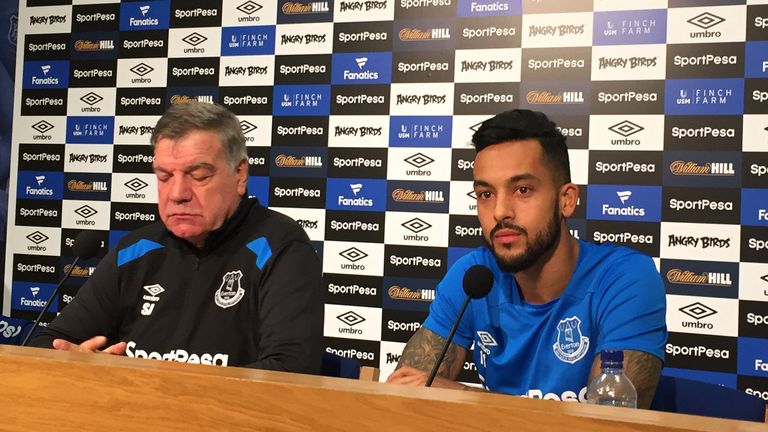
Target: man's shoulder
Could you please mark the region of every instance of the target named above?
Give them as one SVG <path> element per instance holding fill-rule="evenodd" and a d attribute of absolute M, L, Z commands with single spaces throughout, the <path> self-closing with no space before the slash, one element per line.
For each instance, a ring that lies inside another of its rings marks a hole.
<path fill-rule="evenodd" d="M 630 267 L 634 265 L 652 263 L 651 257 L 637 250 L 624 246 L 611 243 L 603 243 L 601 244 L 579 240 L 580 246 L 581 259 L 587 263 L 600 267 Z"/>
<path fill-rule="evenodd" d="M 250 241 L 261 237 L 266 238 L 271 245 L 276 246 L 294 241 L 309 242 L 309 239 L 306 233 L 299 223 L 290 217 L 284 214 L 261 205 L 253 205 L 251 209 L 242 233 Z"/>
<path fill-rule="evenodd" d="M 143 240 L 151 241 L 165 245 L 169 237 L 168 232 L 162 222 L 155 222 L 129 232 L 122 237 L 121 237 L 116 246 L 118 250 L 129 246 Z"/>

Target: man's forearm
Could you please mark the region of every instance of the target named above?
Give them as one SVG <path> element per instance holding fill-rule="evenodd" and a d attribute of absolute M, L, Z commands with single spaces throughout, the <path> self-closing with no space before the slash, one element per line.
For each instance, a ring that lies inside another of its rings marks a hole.
<path fill-rule="evenodd" d="M 397 369 L 403 366 L 409 366 L 420 370 L 429 372 L 434 365 L 440 352 L 445 344 L 446 340 L 432 331 L 422 327 L 413 335 L 407 344 L 398 362 Z M 464 360 L 466 356 L 466 350 L 452 343 L 449 347 L 437 373 L 440 376 L 454 381 L 458 376 L 463 366 Z"/>

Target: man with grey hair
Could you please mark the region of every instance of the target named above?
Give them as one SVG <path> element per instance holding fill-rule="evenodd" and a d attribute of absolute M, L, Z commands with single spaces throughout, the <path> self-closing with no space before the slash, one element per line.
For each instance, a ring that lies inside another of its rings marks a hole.
<path fill-rule="evenodd" d="M 171 107 L 159 120 L 150 139 L 154 148 L 153 168 L 158 180 L 158 210 L 161 221 L 127 234 L 105 257 L 71 303 L 33 341 L 33 345 L 64 350 L 99 351 L 136 357 L 218 365 L 241 366 L 294 372 L 317 373 L 320 367 L 322 327 L 321 264 L 306 234 L 294 220 L 261 206 L 255 198 L 246 198 L 247 160 L 245 141 L 237 117 L 222 106 L 192 102 Z"/>

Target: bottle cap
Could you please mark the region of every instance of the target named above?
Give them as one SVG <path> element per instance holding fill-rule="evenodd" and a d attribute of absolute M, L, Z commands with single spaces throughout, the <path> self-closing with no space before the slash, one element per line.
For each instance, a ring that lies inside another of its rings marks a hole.
<path fill-rule="evenodd" d="M 602 350 L 601 353 L 601 362 L 606 363 L 623 363 L 624 354 L 622 350 Z"/>

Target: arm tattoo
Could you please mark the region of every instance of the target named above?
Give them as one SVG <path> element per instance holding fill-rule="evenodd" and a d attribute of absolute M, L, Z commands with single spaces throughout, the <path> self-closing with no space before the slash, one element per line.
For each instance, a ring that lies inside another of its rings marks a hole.
<path fill-rule="evenodd" d="M 654 396 L 661 375 L 662 363 L 658 358 L 650 354 L 644 352 L 629 350 L 624 350 L 624 374 L 630 379 L 637 391 L 638 399 L 637 408 L 649 409 Z M 592 370 L 590 374 L 590 381 L 600 373 L 600 362 L 599 355 L 597 355 L 593 364 Z"/>
<path fill-rule="evenodd" d="M 414 334 L 408 342 L 398 362 L 397 369 L 405 365 L 424 371 L 429 372 L 433 366 L 445 342 L 445 339 L 433 332 L 423 327 Z M 438 375 L 453 380 L 457 378 L 463 366 L 467 351 L 458 345 L 451 343 L 445 357 L 438 370 Z"/>
<path fill-rule="evenodd" d="M 661 375 L 662 363 L 660 359 L 648 353 L 637 351 L 628 350 L 624 352 L 624 372 L 636 388 L 638 396 L 638 408 L 649 409 L 654 396 Z"/>

